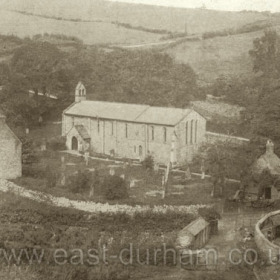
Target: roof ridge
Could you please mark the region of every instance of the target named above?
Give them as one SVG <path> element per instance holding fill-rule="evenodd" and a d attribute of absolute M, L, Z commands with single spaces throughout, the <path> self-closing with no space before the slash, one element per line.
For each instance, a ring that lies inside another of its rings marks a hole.
<path fill-rule="evenodd" d="M 134 121 L 138 121 L 136 120 L 145 113 L 151 106 L 150 105 L 146 105 L 148 106 L 137 116 L 136 117 L 134 120 Z"/>

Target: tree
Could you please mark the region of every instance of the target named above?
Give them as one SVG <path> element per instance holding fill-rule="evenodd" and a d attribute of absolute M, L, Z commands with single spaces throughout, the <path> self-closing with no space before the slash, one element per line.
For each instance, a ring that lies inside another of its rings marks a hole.
<path fill-rule="evenodd" d="M 104 180 L 102 188 L 105 194 L 105 196 L 108 200 L 123 199 L 128 197 L 128 195 L 126 183 L 124 179 L 115 175 L 109 175 Z"/>
<path fill-rule="evenodd" d="M 275 30 L 267 30 L 262 37 L 254 40 L 253 45 L 253 49 L 249 51 L 249 53 L 253 60 L 253 70 L 256 72 L 261 72 L 265 76 L 275 77 L 279 76 L 280 70 L 280 38 Z"/>

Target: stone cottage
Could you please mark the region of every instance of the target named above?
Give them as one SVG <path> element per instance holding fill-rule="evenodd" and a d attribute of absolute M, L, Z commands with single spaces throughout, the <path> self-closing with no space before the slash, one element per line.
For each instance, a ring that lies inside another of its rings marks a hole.
<path fill-rule="evenodd" d="M 66 137 L 66 145 L 69 150 L 86 151 L 90 151 L 96 153 L 141 160 L 148 155 L 152 155 L 157 162 L 165 164 L 169 162 L 176 163 L 183 163 L 191 160 L 205 138 L 206 128 L 206 119 L 192 109 L 183 109 L 167 107 L 154 107 L 146 105 L 142 105 L 86 100 L 86 89 L 80 81 L 75 90 L 75 102 L 64 111 L 62 118 L 62 135 Z"/>
<path fill-rule="evenodd" d="M 14 179 L 22 175 L 22 158 L 21 160 L 22 152 L 22 146 L 21 142 L 8 126 L 6 123 L 6 119 L 4 115 L 0 113 L 0 144 L 1 142 L 0 149 L 0 179 Z"/>
<path fill-rule="evenodd" d="M 273 178 L 274 183 L 265 187 L 263 194 L 263 198 L 268 199 L 276 199 L 280 198 L 280 159 L 274 152 L 274 145 L 272 141 L 268 140 L 266 144 L 266 152 L 257 159 L 254 163 L 252 167 L 252 172 L 256 180 L 259 180 L 260 176 L 264 176 L 265 172 L 267 172 L 271 174 L 274 179 Z"/>

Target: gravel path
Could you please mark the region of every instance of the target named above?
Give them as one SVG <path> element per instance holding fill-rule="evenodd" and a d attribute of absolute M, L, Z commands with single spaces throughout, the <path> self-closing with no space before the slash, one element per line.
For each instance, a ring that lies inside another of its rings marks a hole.
<path fill-rule="evenodd" d="M 72 208 L 83 211 L 93 213 L 126 213 L 132 215 L 136 213 L 143 212 L 151 211 L 155 213 L 165 213 L 168 211 L 182 212 L 197 215 L 199 209 L 207 207 L 206 205 L 175 206 L 166 205 L 160 206 L 140 206 L 118 205 L 120 204 L 112 205 L 92 202 L 72 200 L 68 199 L 64 197 L 56 197 L 42 192 L 29 190 L 19 186 L 11 182 L 6 180 L 0 179 L 0 191 L 5 192 L 9 192 L 13 193 L 22 197 L 28 198 L 38 202 L 48 203 L 48 204 L 60 207 Z"/>

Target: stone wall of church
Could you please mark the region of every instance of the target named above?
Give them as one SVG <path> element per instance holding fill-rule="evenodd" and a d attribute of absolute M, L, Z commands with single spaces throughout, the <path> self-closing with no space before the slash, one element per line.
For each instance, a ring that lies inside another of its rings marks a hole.
<path fill-rule="evenodd" d="M 22 150 L 21 143 L 13 134 L 6 125 L 2 126 L 1 125 L 0 146 L 0 178 L 3 179 L 14 179 L 21 176 L 22 174 L 22 160 L 21 158 L 22 154 Z"/>
<path fill-rule="evenodd" d="M 63 115 L 63 135 L 66 136 L 74 125 L 83 125 L 86 129 L 91 137 L 90 148 L 92 152 L 107 154 L 107 155 L 114 154 L 117 156 L 138 159 L 144 159 L 149 153 L 153 156 L 155 161 L 166 164 L 170 161 L 172 136 L 174 131 L 174 127 L 158 125 L 153 125 L 141 124 L 130 122 L 115 121 L 83 117 L 75 117 Z M 191 160 L 194 154 L 205 139 L 206 123 L 205 119 L 195 112 L 191 112 L 175 129 L 177 137 L 175 147 L 175 153 L 177 158 L 177 162 L 182 163 Z M 186 142 L 186 122 L 192 122 L 190 120 L 197 121 L 197 133 L 196 140 L 191 144 L 189 140 L 187 146 Z M 67 137 L 67 147 L 71 150 L 71 142 L 69 139 L 74 136 L 72 134 Z"/>
<path fill-rule="evenodd" d="M 176 130 L 177 140 L 176 146 L 177 162 L 180 164 L 191 161 L 201 145 L 205 141 L 206 127 L 206 120 L 200 115 L 193 110 L 189 115 L 176 126 Z M 197 121 L 197 132 L 196 134 L 195 124 Z M 190 125 L 193 120 L 193 126 Z M 191 134 L 191 127 L 193 128 Z M 192 142 L 191 140 L 192 137 Z"/>

